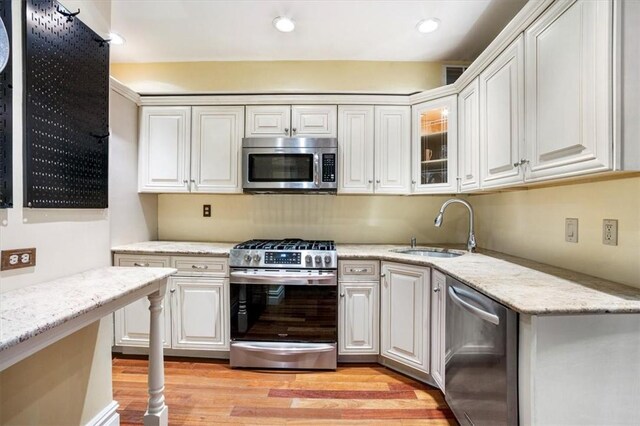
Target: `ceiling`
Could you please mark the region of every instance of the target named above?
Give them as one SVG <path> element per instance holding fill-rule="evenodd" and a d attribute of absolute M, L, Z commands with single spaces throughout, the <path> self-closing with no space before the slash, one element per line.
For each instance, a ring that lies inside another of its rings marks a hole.
<path fill-rule="evenodd" d="M 425 1 L 351 0 L 297 0 L 293 1 L 215 0 L 112 0 L 112 30 L 122 35 L 127 41 L 124 45 L 111 47 L 112 62 L 250 61 L 295 60 L 343 60 L 420 61 L 473 60 L 525 4 L 527 0 L 429 0 Z M 296 30 L 291 33 L 279 33 L 272 25 L 273 18 L 281 15 L 288 16 L 296 22 Z M 421 34 L 415 28 L 419 20 L 434 17 L 441 20 L 440 28 L 431 34 Z"/>

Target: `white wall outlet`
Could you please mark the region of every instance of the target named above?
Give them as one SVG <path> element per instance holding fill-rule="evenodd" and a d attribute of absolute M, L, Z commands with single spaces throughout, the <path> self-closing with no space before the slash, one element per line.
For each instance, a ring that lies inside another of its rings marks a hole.
<path fill-rule="evenodd" d="M 608 245 L 617 246 L 618 242 L 618 219 L 603 219 L 603 244 Z"/>
<path fill-rule="evenodd" d="M 578 243 L 578 218 L 565 218 L 565 242 Z"/>

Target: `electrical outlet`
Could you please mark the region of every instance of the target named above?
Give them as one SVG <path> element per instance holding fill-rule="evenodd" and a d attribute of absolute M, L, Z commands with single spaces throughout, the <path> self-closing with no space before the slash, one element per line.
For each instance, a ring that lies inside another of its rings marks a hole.
<path fill-rule="evenodd" d="M 578 218 L 565 218 L 565 242 L 578 243 Z"/>
<path fill-rule="evenodd" d="M 36 266 L 36 248 L 24 248 L 26 249 L 4 250 L 1 251 L 0 259 L 0 270 L 4 271 L 7 270 L 31 267 Z"/>
<path fill-rule="evenodd" d="M 211 205 L 209 204 L 204 204 L 203 207 L 203 217 L 211 217 Z"/>
<path fill-rule="evenodd" d="M 618 234 L 618 219 L 603 219 L 603 244 L 608 245 L 617 246 Z"/>

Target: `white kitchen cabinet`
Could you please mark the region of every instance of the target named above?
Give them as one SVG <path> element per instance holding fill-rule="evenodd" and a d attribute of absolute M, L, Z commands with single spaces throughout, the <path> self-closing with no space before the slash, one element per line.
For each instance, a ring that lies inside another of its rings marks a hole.
<path fill-rule="evenodd" d="M 139 179 L 138 186 L 139 192 L 189 192 L 190 168 L 190 142 L 191 120 L 191 107 L 159 106 L 161 107 L 141 107 L 140 124 L 139 163 Z"/>
<path fill-rule="evenodd" d="M 247 119 L 246 124 L 246 137 L 333 137 L 337 137 L 337 107 L 333 105 L 263 105 L 259 106 L 246 106 Z"/>
<path fill-rule="evenodd" d="M 461 91 L 458 97 L 458 139 L 459 143 L 458 158 L 458 172 L 461 192 L 466 192 L 475 190 L 480 187 L 480 179 L 479 175 L 480 165 L 480 147 L 479 108 L 479 79 L 477 78 Z"/>
<path fill-rule="evenodd" d="M 457 177 L 457 95 L 447 97 L 426 102 L 413 106 L 413 142 L 412 193 L 454 193 L 458 192 Z"/>
<path fill-rule="evenodd" d="M 241 152 L 244 123 L 244 106 L 208 106 L 206 107 L 193 107 L 193 121 L 191 155 L 191 192 L 237 193 L 242 192 L 241 176 Z"/>
<path fill-rule="evenodd" d="M 429 368 L 430 286 L 430 269 L 426 268 L 394 263 L 382 262 L 381 296 L 381 355 L 402 364 L 419 370 L 428 373 Z"/>
<path fill-rule="evenodd" d="M 338 110 L 338 128 L 339 132 L 338 157 L 339 166 L 338 181 L 338 193 L 373 193 L 374 187 L 374 106 L 348 105 L 339 105 Z"/>
<path fill-rule="evenodd" d="M 340 298 L 338 331 L 339 329 L 339 355 L 377 355 L 379 351 L 379 281 L 370 282 L 339 282 Z"/>
<path fill-rule="evenodd" d="M 480 124 L 481 182 L 482 188 L 498 187 L 523 182 L 523 167 L 518 165 L 524 154 L 524 42 L 522 34 L 492 62 L 481 74 L 479 78 L 480 102 Z"/>
<path fill-rule="evenodd" d="M 243 192 L 240 178 L 241 166 L 241 144 L 244 126 L 244 106 L 212 106 L 205 107 L 183 107 L 142 107 L 141 112 L 141 124 L 139 154 L 139 192 L 179 192 L 232 193 Z M 193 124 L 191 120 L 193 113 Z"/>
<path fill-rule="evenodd" d="M 374 192 L 382 194 L 406 194 L 410 193 L 411 145 L 410 106 L 375 106 L 375 167 Z"/>
<path fill-rule="evenodd" d="M 229 284 L 227 279 L 203 277 L 171 277 L 172 292 L 174 290 L 172 301 L 173 322 L 172 333 L 172 349 L 229 350 L 228 320 L 229 292 Z"/>
<path fill-rule="evenodd" d="M 431 356 L 430 360 L 431 370 L 431 376 L 438 386 L 444 392 L 445 355 L 446 351 L 445 342 L 445 327 L 446 309 L 445 305 L 446 301 L 446 276 L 439 271 L 433 269 L 431 285 L 431 337 L 430 341 L 431 347 Z"/>
<path fill-rule="evenodd" d="M 564 177 L 612 169 L 611 84 L 611 49 L 613 33 L 612 1 L 570 1 L 555 3 L 525 31 L 526 66 L 525 70 L 526 92 L 526 137 L 527 181 Z"/>
<path fill-rule="evenodd" d="M 185 350 L 179 354 L 188 354 L 188 350 L 228 351 L 230 335 L 229 324 L 229 300 L 228 259 L 209 256 L 172 256 L 125 254 L 114 254 L 114 265 L 121 266 L 160 267 L 175 267 L 179 272 L 169 278 L 164 303 L 164 348 Z M 148 347 L 149 337 L 149 301 L 143 298 L 128 306 L 115 312 L 115 345 L 122 348 Z"/>

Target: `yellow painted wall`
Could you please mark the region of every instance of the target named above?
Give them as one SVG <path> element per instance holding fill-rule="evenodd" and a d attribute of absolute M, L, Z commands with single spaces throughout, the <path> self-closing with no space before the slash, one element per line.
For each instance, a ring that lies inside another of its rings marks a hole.
<path fill-rule="evenodd" d="M 233 92 L 251 93 L 260 92 L 356 92 L 404 94 L 436 88 L 442 85 L 442 69 L 440 63 L 432 62 L 331 61 L 257 61 L 235 62 L 224 62 L 127 63 L 115 63 L 111 65 L 111 75 L 134 90 L 140 93 L 190 93 Z"/>
<path fill-rule="evenodd" d="M 112 333 L 112 322 L 107 318 L 84 328 L 25 359 L 6 370 L 0 372 L 0 425 L 78 425 L 85 424 L 110 403 L 112 398 L 110 346 Z"/>
<path fill-rule="evenodd" d="M 433 221 L 442 203 L 450 197 L 440 196 L 376 196 L 284 195 L 219 195 L 159 194 L 158 209 L 159 240 L 222 241 L 237 242 L 255 238 L 281 238 L 330 239 L 345 243 L 399 243 L 408 244 L 411 236 L 416 236 L 419 243 L 466 243 L 468 222 L 466 209 L 453 207 L 448 210 L 443 228 L 434 228 Z M 212 218 L 202 218 L 202 204 L 212 204 Z"/>
<path fill-rule="evenodd" d="M 630 178 L 484 195 L 471 196 L 470 201 L 476 212 L 478 244 L 482 247 L 593 275 L 640 288 L 640 176 Z M 618 247 L 602 245 L 602 220 L 606 219 L 618 219 L 619 235 Z M 569 243 L 564 240 L 565 218 L 579 218 L 579 243 Z"/>

